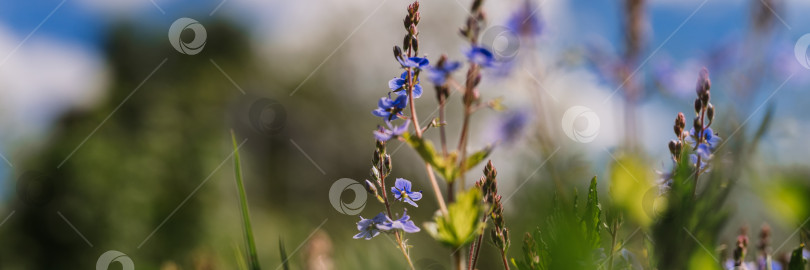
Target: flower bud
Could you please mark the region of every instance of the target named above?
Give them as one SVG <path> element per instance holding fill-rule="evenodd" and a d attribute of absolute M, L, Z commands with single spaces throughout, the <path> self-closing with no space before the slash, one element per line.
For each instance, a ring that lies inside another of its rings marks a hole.
<path fill-rule="evenodd" d="M 702 97 L 704 93 L 708 92 L 709 91 L 711 86 L 711 82 L 709 78 L 709 74 L 708 70 L 704 66 L 699 73 L 699 76 L 697 82 L 696 88 L 696 92 L 698 97 Z"/>
<path fill-rule="evenodd" d="M 700 117 L 695 117 L 693 123 L 693 127 L 697 135 L 702 129 L 702 125 L 700 119 Z"/>
<path fill-rule="evenodd" d="M 710 103 L 709 102 L 706 113 L 709 120 L 709 121 L 713 121 L 715 110 L 714 111 L 714 106 Z"/>
<path fill-rule="evenodd" d="M 704 107 L 708 105 L 710 100 L 710 91 L 705 91 L 701 97 L 700 95 L 701 101 L 702 99 L 702 104 Z"/>
<path fill-rule="evenodd" d="M 419 14 L 418 12 L 414 14 L 413 19 L 413 23 L 414 25 L 418 24 L 421 18 L 420 12 Z"/>
<path fill-rule="evenodd" d="M 417 35 L 418 31 L 416 25 L 412 24 L 411 24 L 408 29 L 408 32 L 412 35 Z"/>
<path fill-rule="evenodd" d="M 371 194 L 376 196 L 377 194 L 377 189 L 375 185 L 370 181 L 369 180 L 365 180 L 364 182 L 364 186 L 367 192 Z"/>
<path fill-rule="evenodd" d="M 694 107 L 695 113 L 699 115 L 702 108 L 702 103 L 700 98 L 696 98 L 694 102 Z"/>
<path fill-rule="evenodd" d="M 395 59 L 399 61 L 402 57 L 402 49 L 398 46 L 394 46 L 393 50 L 395 58 Z"/>
<path fill-rule="evenodd" d="M 386 175 L 391 172 L 392 164 L 391 158 L 390 155 L 386 154 L 385 153 L 383 160 L 384 171 Z"/>
<path fill-rule="evenodd" d="M 680 126 L 682 129 L 685 128 L 686 122 L 684 114 L 681 112 L 679 112 L 677 117 L 676 120 L 676 124 Z"/>
<path fill-rule="evenodd" d="M 407 50 L 411 48 L 412 40 L 412 36 L 410 35 L 405 35 L 403 42 L 403 46 L 404 50 Z"/>

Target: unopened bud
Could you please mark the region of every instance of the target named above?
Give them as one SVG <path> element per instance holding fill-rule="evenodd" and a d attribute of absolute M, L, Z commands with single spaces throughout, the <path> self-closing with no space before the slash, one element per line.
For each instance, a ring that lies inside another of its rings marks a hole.
<path fill-rule="evenodd" d="M 393 50 L 396 60 L 398 60 L 402 58 L 402 49 L 398 46 L 394 46 Z"/>
<path fill-rule="evenodd" d="M 686 122 L 684 114 L 681 112 L 679 112 L 677 117 L 676 120 L 676 124 L 678 125 L 682 128 L 684 128 L 686 124 Z"/>
<path fill-rule="evenodd" d="M 695 117 L 693 123 L 693 127 L 696 133 L 696 134 L 702 130 L 702 125 L 700 119 L 700 117 Z"/>
<path fill-rule="evenodd" d="M 708 70 L 704 66 L 699 73 L 699 76 L 697 81 L 696 90 L 697 96 L 702 97 L 704 93 L 705 93 L 710 90 L 711 86 L 711 83 Z"/>
<path fill-rule="evenodd" d="M 367 192 L 376 196 L 377 194 L 377 189 L 375 185 L 370 181 L 369 180 L 365 180 L 364 182 L 364 186 Z"/>
<path fill-rule="evenodd" d="M 702 104 L 704 107 L 708 105 L 710 100 L 710 91 L 705 91 L 702 96 L 700 96 L 702 103 Z"/>
<path fill-rule="evenodd" d="M 702 103 L 700 99 L 701 98 L 696 98 L 694 102 L 694 107 L 695 113 L 699 115 L 702 108 Z"/>
<path fill-rule="evenodd" d="M 709 121 L 713 121 L 715 110 L 714 111 L 714 106 L 710 103 L 709 102 L 706 113 L 709 120 Z"/>
<path fill-rule="evenodd" d="M 386 154 L 384 155 L 383 164 L 384 168 L 386 173 L 386 175 L 391 172 L 392 164 L 391 158 L 390 155 Z"/>
<path fill-rule="evenodd" d="M 403 46 L 404 50 L 406 50 L 410 49 L 412 42 L 412 36 L 410 35 L 405 35 L 403 42 Z"/>

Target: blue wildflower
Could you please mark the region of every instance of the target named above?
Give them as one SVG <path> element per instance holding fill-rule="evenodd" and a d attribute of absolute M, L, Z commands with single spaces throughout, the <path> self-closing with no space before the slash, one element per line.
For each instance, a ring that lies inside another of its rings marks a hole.
<path fill-rule="evenodd" d="M 389 88 L 394 92 L 400 95 L 407 95 L 407 91 L 402 90 L 407 90 L 408 84 L 408 71 L 404 71 L 399 78 L 395 78 L 389 81 Z M 419 98 L 423 93 L 422 87 L 419 83 L 418 78 L 414 78 L 414 82 L 413 93 L 414 98 Z"/>
<path fill-rule="evenodd" d="M 707 143 L 711 150 L 714 150 L 718 145 L 722 139 L 722 138 L 716 135 L 711 128 L 707 128 L 703 131 L 704 135 L 705 143 Z M 690 145 L 695 145 L 695 139 L 698 138 L 697 133 L 693 127 L 689 132 L 690 136 L 685 139 L 687 143 L 692 144 Z"/>
<path fill-rule="evenodd" d="M 390 226 L 391 220 L 382 212 L 378 214 L 378 215 L 371 219 L 365 219 L 361 217 L 361 221 L 357 222 L 357 227 L 360 232 L 353 237 L 355 239 L 365 238 L 363 239 L 368 240 L 378 235 L 381 231 L 385 231 L 390 230 Z"/>
<path fill-rule="evenodd" d="M 520 137 L 528 122 L 529 116 L 526 112 L 522 111 L 516 111 L 507 115 L 500 121 L 498 129 L 498 139 L 502 142 L 509 143 L 513 142 Z"/>
<path fill-rule="evenodd" d="M 417 68 L 421 69 L 429 65 L 429 61 L 427 58 L 417 57 L 408 57 L 410 58 L 402 57 L 397 57 L 398 62 L 404 67 Z"/>
<path fill-rule="evenodd" d="M 375 138 L 379 141 L 387 141 L 398 136 L 399 136 L 408 131 L 408 125 L 410 124 L 410 120 L 406 120 L 403 124 L 399 126 L 393 125 L 388 121 L 386 121 L 387 129 L 379 125 L 377 130 L 373 131 Z"/>
<path fill-rule="evenodd" d="M 407 214 L 407 209 L 403 213 L 402 217 L 389 223 L 380 226 L 389 229 L 387 230 L 394 229 L 400 229 L 408 233 L 415 233 L 421 231 L 410 218 Z"/>
<path fill-rule="evenodd" d="M 394 99 L 391 99 L 390 94 L 388 95 L 390 96 L 381 98 L 378 103 L 378 108 L 372 111 L 372 114 L 376 116 L 381 117 L 387 122 L 392 120 L 400 115 L 402 111 L 406 106 L 408 101 L 407 96 L 403 95 L 398 96 Z"/>
<path fill-rule="evenodd" d="M 434 84 L 438 86 L 444 85 L 446 82 L 446 80 L 451 74 L 453 72 L 461 66 L 461 63 L 457 61 L 451 61 L 448 63 L 444 63 L 437 66 L 431 66 L 428 70 L 428 77 L 432 82 Z"/>
<path fill-rule="evenodd" d="M 523 6 L 513 13 L 507 22 L 506 27 L 522 36 L 536 36 L 542 34 L 543 25 L 536 6 L 532 0 L 525 0 Z"/>
<path fill-rule="evenodd" d="M 495 62 L 494 54 L 488 49 L 481 47 L 477 46 L 473 46 L 470 50 L 466 51 L 465 54 L 468 60 L 483 67 L 494 67 L 496 63 Z"/>
<path fill-rule="evenodd" d="M 395 186 L 390 188 L 396 200 L 407 202 L 415 207 L 419 207 L 414 201 L 419 201 L 422 197 L 421 191 L 417 191 L 415 192 L 411 190 L 412 186 L 411 187 L 411 182 L 405 179 L 401 178 L 397 178 L 395 182 Z"/>

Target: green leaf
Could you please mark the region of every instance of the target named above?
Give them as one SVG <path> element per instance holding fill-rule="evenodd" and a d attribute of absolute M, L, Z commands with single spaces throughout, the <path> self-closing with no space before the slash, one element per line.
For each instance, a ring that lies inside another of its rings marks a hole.
<path fill-rule="evenodd" d="M 804 270 L 807 262 L 807 260 L 802 257 L 802 253 L 804 248 L 804 244 L 800 244 L 800 246 L 794 250 L 793 250 L 790 261 L 788 265 L 788 270 Z"/>
<path fill-rule="evenodd" d="M 455 179 L 455 173 L 451 162 L 440 156 L 431 142 L 412 135 L 406 132 L 402 136 L 406 143 L 408 143 L 420 156 L 423 160 L 434 167 L 435 169 L 446 181 L 451 182 Z"/>
<path fill-rule="evenodd" d="M 485 225 L 481 220 L 484 208 L 482 204 L 482 197 L 481 192 L 474 188 L 459 194 L 456 201 L 448 206 L 448 213 L 446 217 L 439 212 L 434 216 L 434 222 L 429 222 L 424 224 L 426 231 L 435 239 L 441 243 L 452 248 L 456 249 L 465 245 L 473 241 L 475 237 L 482 233 Z"/>
<path fill-rule="evenodd" d="M 239 193 L 240 207 L 242 213 L 245 238 L 247 246 L 248 256 L 248 260 L 251 270 L 256 270 L 260 269 L 258 259 L 254 238 L 251 225 L 246 196 L 242 174 L 240 158 L 238 150 L 239 146 L 237 144 L 234 132 L 231 130 L 232 141 L 234 149 L 233 152 L 235 176 Z"/>
<path fill-rule="evenodd" d="M 467 171 L 473 168 L 479 164 L 487 158 L 491 152 L 492 152 L 493 148 L 492 146 L 487 146 L 487 147 L 472 154 L 468 156 L 464 164 L 465 164 L 465 171 Z"/>
<path fill-rule="evenodd" d="M 589 186 L 587 200 L 585 208 L 585 212 L 582 218 L 582 222 L 584 223 L 586 236 L 591 243 L 593 248 L 598 248 L 600 245 L 600 238 L 601 210 L 601 206 L 598 200 L 597 187 L 597 179 L 595 175 L 591 181 Z"/>

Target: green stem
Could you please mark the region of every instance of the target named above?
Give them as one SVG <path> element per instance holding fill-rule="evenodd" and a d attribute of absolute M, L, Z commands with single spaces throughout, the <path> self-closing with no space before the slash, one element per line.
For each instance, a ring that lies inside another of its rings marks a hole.
<path fill-rule="evenodd" d="M 248 206 L 246 196 L 241 168 L 240 155 L 239 157 L 238 147 L 233 129 L 231 130 L 231 134 L 234 151 L 234 164 L 235 176 L 239 192 L 240 206 L 243 219 L 244 231 L 248 249 L 248 260 L 251 270 L 259 270 L 260 268 L 253 234 L 248 210 Z"/>

